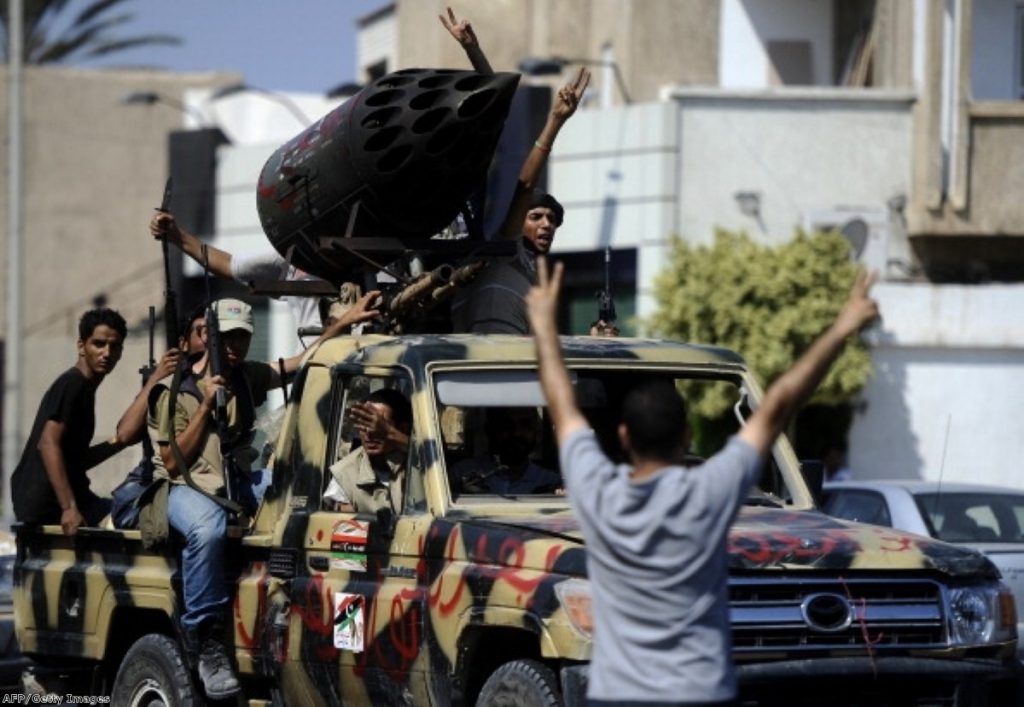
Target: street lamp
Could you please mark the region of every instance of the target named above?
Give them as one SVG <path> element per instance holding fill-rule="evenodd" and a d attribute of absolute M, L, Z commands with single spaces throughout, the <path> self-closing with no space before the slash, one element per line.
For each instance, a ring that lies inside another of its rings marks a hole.
<path fill-rule="evenodd" d="M 164 94 L 151 91 L 136 91 L 123 95 L 118 102 L 125 105 L 153 105 L 157 103 L 162 103 L 174 108 L 192 117 L 200 128 L 208 122 L 204 115 L 196 108 Z"/>
<path fill-rule="evenodd" d="M 288 110 L 288 112 L 300 122 L 304 128 L 309 126 L 313 122 L 299 107 L 294 101 L 285 95 L 243 83 L 238 83 L 219 88 L 210 95 L 209 101 L 213 102 L 235 94 L 249 92 L 258 94 L 278 103 Z"/>
<path fill-rule="evenodd" d="M 10 0 L 7 7 L 8 68 L 7 147 L 7 200 L 5 336 L 4 342 L 2 440 L 2 466 L 0 470 L 0 504 L 3 525 L 9 528 L 13 518 L 10 478 L 18 461 L 23 440 L 21 420 L 23 389 L 22 353 L 22 287 L 21 268 L 22 264 L 23 156 L 23 92 L 24 10 L 22 0 Z"/>
<path fill-rule="evenodd" d="M 556 56 L 549 57 L 526 57 L 519 62 L 518 67 L 521 73 L 531 76 L 544 76 L 561 74 L 567 64 L 580 64 L 588 66 L 598 66 L 612 68 L 616 84 L 626 104 L 632 103 L 617 61 L 582 58 L 568 58 Z"/>

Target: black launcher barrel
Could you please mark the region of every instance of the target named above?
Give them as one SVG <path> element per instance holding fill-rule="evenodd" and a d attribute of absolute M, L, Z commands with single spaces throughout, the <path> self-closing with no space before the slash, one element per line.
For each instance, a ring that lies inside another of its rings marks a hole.
<path fill-rule="evenodd" d="M 468 196 L 483 184 L 520 78 L 516 73 L 481 74 L 469 71 L 430 69 L 404 69 L 378 79 L 277 150 L 264 165 L 258 184 L 257 207 L 264 231 L 274 248 L 294 265 L 310 273 L 337 283 L 349 279 L 362 264 L 354 258 L 324 257 L 318 251 L 320 237 L 391 238 L 422 248 L 425 240 L 447 226 L 459 212 Z"/>

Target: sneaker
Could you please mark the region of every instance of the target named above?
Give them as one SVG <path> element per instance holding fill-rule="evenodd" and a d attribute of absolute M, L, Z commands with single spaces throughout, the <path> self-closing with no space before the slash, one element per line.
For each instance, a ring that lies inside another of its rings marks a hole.
<path fill-rule="evenodd" d="M 225 646 L 212 638 L 207 638 L 203 644 L 199 656 L 198 673 L 206 694 L 210 699 L 217 700 L 233 696 L 239 692 L 240 688 L 239 682 L 232 668 Z"/>

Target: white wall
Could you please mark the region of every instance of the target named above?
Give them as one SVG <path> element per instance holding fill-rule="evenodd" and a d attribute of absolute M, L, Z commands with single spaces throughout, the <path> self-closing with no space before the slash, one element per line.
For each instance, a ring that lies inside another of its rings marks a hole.
<path fill-rule="evenodd" d="M 1019 316 L 1024 300 L 1024 285 L 942 286 L 887 283 L 875 287 L 883 317 L 881 327 L 869 334 L 877 374 L 864 391 L 865 406 L 856 413 L 850 437 L 850 465 L 857 479 L 914 478 L 970 481 L 1024 487 L 1016 460 L 1024 458 L 1024 437 L 1020 430 L 1020 393 L 1024 388 L 1024 324 Z"/>
<path fill-rule="evenodd" d="M 908 192 L 911 174 L 911 95 L 874 90 L 812 89 L 779 89 L 768 92 L 731 92 L 679 89 L 673 92 L 680 109 L 679 214 L 677 220 L 680 235 L 692 241 L 710 243 L 715 227 L 744 231 L 772 242 L 788 241 L 807 213 L 838 208 L 884 210 L 888 199 Z M 760 194 L 760 221 L 740 211 L 735 195 L 740 191 Z"/>
<path fill-rule="evenodd" d="M 1015 100 L 1019 98 L 1015 84 L 1015 61 L 1020 61 L 1016 54 L 1016 7 L 1021 4 L 1018 0 L 974 0 L 971 67 L 972 97 L 978 100 Z"/>
<path fill-rule="evenodd" d="M 654 313 L 653 278 L 662 266 L 661 254 L 669 236 L 677 231 L 675 216 L 677 210 L 678 110 L 673 103 L 650 103 L 621 106 L 607 110 L 580 110 L 560 134 L 550 159 L 549 189 L 566 208 L 566 218 L 557 235 L 553 252 L 593 251 L 609 246 L 613 248 L 638 248 L 637 297 L 637 315 L 644 317 Z"/>
<path fill-rule="evenodd" d="M 815 85 L 830 85 L 834 83 L 832 75 L 833 51 L 833 18 L 832 0 L 722 0 L 719 30 L 719 86 L 726 89 L 745 88 L 763 88 L 769 85 L 769 60 L 766 47 L 768 41 L 805 40 L 811 43 L 813 81 Z"/>

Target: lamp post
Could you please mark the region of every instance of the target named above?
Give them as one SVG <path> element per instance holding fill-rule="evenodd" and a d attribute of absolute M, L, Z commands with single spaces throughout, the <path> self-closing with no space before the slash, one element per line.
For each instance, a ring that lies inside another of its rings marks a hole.
<path fill-rule="evenodd" d="M 10 478 L 17 463 L 22 442 L 21 424 L 22 374 L 21 368 L 22 342 L 21 317 L 22 139 L 23 13 L 22 0 L 8 0 L 7 28 L 8 32 L 8 188 L 6 268 L 7 281 L 6 300 L 3 420 L 3 468 L 0 474 L 3 523 L 8 528 L 13 518 Z"/>
<path fill-rule="evenodd" d="M 219 88 L 210 95 L 209 101 L 213 102 L 235 94 L 249 92 L 263 96 L 280 104 L 294 117 L 302 124 L 303 128 L 310 126 L 313 122 L 299 107 L 294 101 L 285 95 L 243 83 L 238 83 Z"/>
<path fill-rule="evenodd" d="M 609 60 L 582 58 L 568 58 L 556 56 L 549 57 L 527 57 L 521 60 L 518 65 L 520 72 L 530 76 L 540 76 L 557 75 L 563 72 L 566 65 L 573 64 L 607 67 L 612 69 L 616 84 L 623 98 L 624 103 L 631 104 L 632 102 L 617 62 Z"/>

